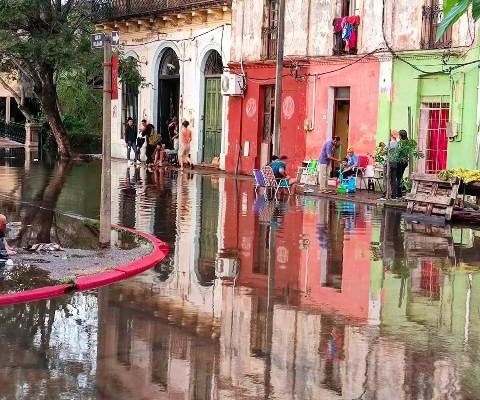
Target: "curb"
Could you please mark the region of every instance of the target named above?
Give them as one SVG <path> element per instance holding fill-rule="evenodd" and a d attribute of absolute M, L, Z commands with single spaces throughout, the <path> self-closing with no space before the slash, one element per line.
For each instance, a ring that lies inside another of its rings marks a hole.
<path fill-rule="evenodd" d="M 144 238 L 150 242 L 153 247 L 153 251 L 148 255 L 124 265 L 120 265 L 96 274 L 81 276 L 75 279 L 74 283 L 51 286 L 26 290 L 21 292 L 0 295 L 0 306 L 12 305 L 20 303 L 24 303 L 48 299 L 61 296 L 72 291 L 84 291 L 97 288 L 127 279 L 143 272 L 153 267 L 158 263 L 166 258 L 169 252 L 169 245 L 150 234 L 114 224 L 113 228 L 122 230 Z"/>

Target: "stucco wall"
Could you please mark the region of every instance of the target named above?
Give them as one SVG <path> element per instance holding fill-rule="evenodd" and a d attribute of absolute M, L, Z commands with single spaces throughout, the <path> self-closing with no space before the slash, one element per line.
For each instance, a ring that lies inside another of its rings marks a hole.
<path fill-rule="evenodd" d="M 222 56 L 223 65 L 227 65 L 229 61 L 231 30 L 230 25 L 219 22 L 216 26 L 197 26 L 171 31 L 159 37 L 155 34 L 139 43 L 133 38 L 127 38 L 126 55 L 136 57 L 140 62 L 141 73 L 146 79 L 146 87 L 140 89 L 138 107 L 139 113 L 138 120 L 145 119 L 157 126 L 158 122 L 157 110 L 159 97 L 158 86 L 158 68 L 163 51 L 170 47 L 176 52 L 180 62 L 180 94 L 183 98 L 183 107 L 180 107 L 179 113 L 180 119 L 188 119 L 191 123 L 191 127 L 193 131 L 192 150 L 192 158 L 194 163 L 200 162 L 202 154 L 204 86 L 203 67 L 210 50 L 217 50 Z M 122 96 L 121 86 L 119 83 L 119 100 L 112 101 L 112 156 L 125 159 L 125 147 L 121 138 L 121 122 Z M 227 147 L 228 126 L 226 118 L 223 118 L 222 149 L 220 160 L 223 168 Z M 224 97 L 223 114 L 227 114 L 228 100 Z"/>
<path fill-rule="evenodd" d="M 451 102 L 451 80 L 449 75 L 445 74 L 443 79 L 432 77 L 428 79 L 420 79 L 424 74 L 401 61 L 394 61 L 393 68 L 393 98 L 391 114 L 391 129 L 408 129 L 408 106 L 412 109 L 414 137 L 418 138 L 419 128 L 419 110 L 422 97 L 429 96 L 445 96 L 450 103 L 450 118 L 455 109 L 459 108 L 463 109 L 461 119 L 461 133 L 455 140 L 448 142 L 448 151 L 447 168 L 458 167 L 474 168 L 474 157 L 476 145 L 477 129 L 477 106 L 478 68 L 470 65 L 454 71 L 453 78 L 460 73 L 465 75 L 465 83 L 463 96 Z M 408 60 L 421 70 L 428 72 L 433 72 L 445 70 L 442 61 L 441 53 L 431 53 L 426 58 L 424 53 L 423 57 L 409 57 Z M 450 58 L 449 63 L 455 64 L 462 63 L 478 58 L 478 49 L 468 53 L 468 57 L 462 58 Z M 386 136 L 381 139 L 386 140 Z"/>
<path fill-rule="evenodd" d="M 356 0 L 354 8 L 355 14 L 361 16 L 361 23 L 359 29 L 358 54 L 365 54 L 385 47 L 382 29 L 391 47 L 398 51 L 415 50 L 420 48 L 422 29 L 422 8 L 425 3 L 421 0 L 386 0 L 385 21 L 383 30 L 382 24 L 383 11 L 382 2 L 378 0 Z M 339 1 L 317 0 L 286 0 L 285 25 L 285 54 L 291 56 L 325 56 L 332 55 L 332 45 L 333 41 L 332 26 L 333 19 L 339 15 Z M 240 61 L 242 54 L 244 61 L 260 60 L 262 45 L 261 33 L 263 21 L 263 1 L 255 0 L 234 0 L 233 5 L 232 32 L 232 61 Z M 454 47 L 471 45 L 473 40 L 475 27 L 470 17 L 465 16 L 453 27 L 452 36 L 452 43 Z"/>

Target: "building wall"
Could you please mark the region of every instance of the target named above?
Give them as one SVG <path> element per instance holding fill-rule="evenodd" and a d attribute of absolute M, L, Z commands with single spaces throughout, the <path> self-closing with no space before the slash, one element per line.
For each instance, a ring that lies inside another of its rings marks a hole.
<path fill-rule="evenodd" d="M 358 54 L 365 54 L 376 50 L 385 49 L 385 44 L 383 38 L 383 29 L 388 42 L 392 48 L 399 51 L 420 49 L 422 29 L 422 6 L 426 3 L 422 0 L 385 0 L 386 6 L 384 20 L 382 25 L 382 2 L 377 0 L 355 0 L 352 8 L 354 14 L 360 16 L 361 20 L 359 31 Z M 341 10 L 341 0 L 286 0 L 285 35 L 285 54 L 291 56 L 305 56 L 318 57 L 332 55 L 333 36 L 332 29 L 332 22 L 335 17 L 340 16 Z M 232 61 L 252 61 L 260 59 L 264 1 L 252 0 L 233 0 L 232 29 Z M 474 26 L 471 18 L 465 16 L 453 28 L 452 33 L 453 47 L 471 45 Z"/>
<path fill-rule="evenodd" d="M 460 124 L 460 131 L 458 137 L 448 142 L 448 151 L 447 168 L 458 167 L 475 168 L 474 157 L 477 139 L 477 107 L 478 93 L 477 89 L 479 76 L 478 69 L 475 64 L 456 69 L 449 73 L 447 68 L 442 63 L 442 53 L 436 52 L 424 52 L 417 54 L 408 53 L 403 55 L 407 61 L 413 64 L 416 69 L 399 60 L 394 61 L 393 66 L 391 115 L 390 122 L 391 129 L 408 129 L 408 107 L 411 107 L 413 124 L 413 137 L 419 140 L 420 108 L 422 101 L 433 102 L 441 98 L 450 103 L 450 120 Z M 451 64 L 462 64 L 478 58 L 478 48 L 469 52 L 467 57 L 452 57 L 447 61 Z M 378 141 L 386 141 L 389 129 L 384 129 L 379 133 Z M 464 80 L 463 93 L 458 84 L 459 79 Z M 447 73 L 435 73 L 439 71 L 447 71 Z M 433 73 L 432 75 L 423 72 Z"/>
<path fill-rule="evenodd" d="M 194 163 L 202 162 L 203 130 L 204 85 L 203 69 L 210 51 L 215 50 L 221 55 L 224 66 L 229 63 L 230 49 L 230 12 L 224 12 L 223 16 L 213 18 L 201 24 L 192 22 L 183 24 L 178 23 L 177 27 L 160 25 L 150 27 L 148 31 L 140 30 L 130 31 L 128 27 L 121 28 L 121 41 L 125 49 L 125 56 L 132 56 L 140 61 L 140 72 L 146 80 L 146 85 L 139 90 L 138 110 L 139 110 L 138 120 L 145 119 L 157 128 L 159 92 L 158 81 L 158 69 L 162 55 L 167 48 L 172 48 L 177 55 L 180 63 L 180 89 L 179 120 L 186 119 L 190 121 L 193 133 L 191 157 Z M 122 137 L 122 88 L 119 82 L 119 99 L 112 101 L 112 156 L 120 158 L 126 158 L 126 151 Z M 220 159 L 220 165 L 224 169 L 225 155 L 228 150 L 227 146 L 228 128 L 225 117 L 228 111 L 228 100 L 224 97 L 223 108 L 222 144 Z M 107 32 L 113 28 L 107 28 Z M 161 34 L 156 33 L 161 30 Z"/>

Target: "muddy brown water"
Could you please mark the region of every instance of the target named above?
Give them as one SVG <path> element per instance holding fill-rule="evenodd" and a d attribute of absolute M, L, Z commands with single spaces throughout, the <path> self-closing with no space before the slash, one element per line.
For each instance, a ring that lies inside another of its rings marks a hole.
<path fill-rule="evenodd" d="M 0 399 L 388 399 L 480 399 L 480 231 L 453 226 L 444 228 L 405 223 L 399 213 L 351 203 L 304 197 L 291 197 L 288 202 L 270 202 L 255 196 L 250 180 L 166 171 L 151 174 L 143 168 L 127 168 L 125 161 L 113 164 L 113 221 L 153 233 L 171 245 L 170 257 L 150 271 L 122 283 L 86 293 L 79 293 L 47 301 L 0 308 Z M 67 165 L 36 163 L 27 165 L 0 160 L 0 208 L 13 220 L 26 219 L 28 207 L 40 207 L 32 220 L 50 223 L 51 215 L 41 214 L 46 210 L 91 218 L 98 218 L 100 170 L 99 163 Z"/>

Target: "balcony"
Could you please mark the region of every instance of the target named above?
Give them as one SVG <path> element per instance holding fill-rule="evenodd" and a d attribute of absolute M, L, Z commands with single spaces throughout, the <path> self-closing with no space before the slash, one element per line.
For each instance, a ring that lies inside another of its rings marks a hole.
<path fill-rule="evenodd" d="M 262 28 L 262 41 L 261 60 L 272 60 L 276 58 L 277 50 L 277 26 L 272 28 Z"/>
<path fill-rule="evenodd" d="M 333 54 L 338 55 L 357 54 L 358 31 L 358 27 L 360 24 L 360 16 L 347 16 L 333 19 Z"/>
<path fill-rule="evenodd" d="M 130 18 L 145 17 L 185 11 L 189 10 L 202 9 L 218 6 L 231 6 L 232 0 L 91 0 L 92 10 L 92 17 L 95 22 L 109 21 Z"/>
<path fill-rule="evenodd" d="M 424 5 L 422 11 L 422 26 L 421 49 L 441 49 L 450 48 L 452 45 L 452 28 L 450 27 L 442 37 L 437 42 L 436 38 L 438 27 L 443 17 L 443 11 L 437 0 L 432 0 L 429 5 Z"/>

